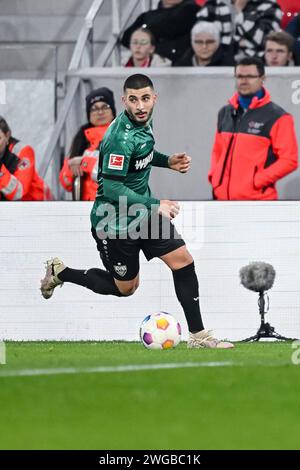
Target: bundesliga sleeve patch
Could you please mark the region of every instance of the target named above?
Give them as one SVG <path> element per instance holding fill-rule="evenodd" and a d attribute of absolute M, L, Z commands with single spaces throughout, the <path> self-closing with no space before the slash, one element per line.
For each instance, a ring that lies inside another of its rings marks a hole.
<path fill-rule="evenodd" d="M 124 163 L 125 159 L 125 156 L 122 155 L 110 154 L 109 159 L 108 168 L 110 169 L 119 170 L 123 170 Z"/>

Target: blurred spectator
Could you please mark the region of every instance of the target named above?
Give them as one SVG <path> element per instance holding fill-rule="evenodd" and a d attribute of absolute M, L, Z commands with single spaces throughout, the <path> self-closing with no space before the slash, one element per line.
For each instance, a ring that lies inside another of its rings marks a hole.
<path fill-rule="evenodd" d="M 151 30 L 155 38 L 156 48 L 156 53 L 163 57 L 169 58 L 173 63 L 182 56 L 190 46 L 190 32 L 192 27 L 196 21 L 196 14 L 199 8 L 193 0 L 161 0 L 158 5 L 158 8 L 141 14 L 129 28 L 125 31 L 121 41 L 124 46 L 129 48 L 130 44 L 130 40 L 132 33 L 143 26 Z"/>
<path fill-rule="evenodd" d="M 284 66 L 294 66 L 293 56 L 293 52 L 294 38 L 289 34 L 283 31 L 269 33 L 266 38 L 265 47 L 265 52 L 264 56 L 265 60 L 265 64 L 268 66 L 275 66 L 279 67 Z"/>
<path fill-rule="evenodd" d="M 222 45 L 229 46 L 232 44 L 233 29 L 232 20 L 232 11 L 231 0 L 207 0 L 204 6 L 197 14 L 197 20 L 200 21 L 212 22 L 216 23 L 219 28 L 221 41 L 220 42 Z"/>
<path fill-rule="evenodd" d="M 168 59 L 155 54 L 155 39 L 152 33 L 149 29 L 142 27 L 132 33 L 130 41 L 130 50 L 132 54 L 127 62 L 126 61 L 125 67 L 158 67 L 171 66 L 172 62 Z"/>
<path fill-rule="evenodd" d="M 35 154 L 32 147 L 12 137 L 10 128 L 6 120 L 0 116 L 0 200 L 17 201 L 40 201 L 53 199 L 51 192 L 43 180 L 38 174 L 35 168 Z"/>
<path fill-rule="evenodd" d="M 195 3 L 200 6 L 203 6 L 206 2 L 208 0 L 195 0 Z"/>
<path fill-rule="evenodd" d="M 272 31 L 279 31 L 282 12 L 276 0 L 233 0 L 234 6 L 234 12 L 235 32 L 234 37 L 236 54 L 234 59 L 238 60 L 246 56 L 254 56 L 263 57 L 264 53 L 264 45 L 265 37 Z"/>
<path fill-rule="evenodd" d="M 194 25 L 191 32 L 191 39 L 192 47 L 174 66 L 230 66 L 234 65 L 233 55 L 230 51 L 230 48 L 220 45 L 220 32 L 216 23 L 212 23 L 201 21 Z"/>
<path fill-rule="evenodd" d="M 103 87 L 91 92 L 86 98 L 86 110 L 88 123 L 80 127 L 73 140 L 71 147 L 69 156 L 65 159 L 63 167 L 60 173 L 60 181 L 63 187 L 68 191 L 73 191 L 73 199 L 94 200 L 96 195 L 99 152 L 98 148 L 108 127 L 116 115 L 115 105 L 113 93 L 110 89 Z M 75 189 L 80 182 L 80 196 L 75 196 Z"/>
<path fill-rule="evenodd" d="M 281 24 L 281 29 L 285 29 L 289 23 L 300 10 L 300 4 L 299 0 L 277 0 L 278 3 L 283 13 Z"/>
<path fill-rule="evenodd" d="M 295 65 L 300 65 L 300 12 L 288 25 L 286 29 L 287 32 L 293 36 L 295 40 L 294 45 L 294 50 L 293 48 L 294 53 Z M 300 11 L 300 6 L 299 9 Z"/>

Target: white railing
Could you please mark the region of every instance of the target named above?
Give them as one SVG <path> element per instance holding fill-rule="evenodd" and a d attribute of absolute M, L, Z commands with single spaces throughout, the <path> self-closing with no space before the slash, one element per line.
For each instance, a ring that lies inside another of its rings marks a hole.
<path fill-rule="evenodd" d="M 67 91 L 59 112 L 57 121 L 56 122 L 47 147 L 43 161 L 39 169 L 41 176 L 45 176 L 51 164 L 55 166 L 57 172 L 59 171 L 60 161 L 60 152 L 59 145 L 66 121 L 80 84 L 81 80 L 79 76 L 72 76 L 72 72 L 80 70 L 80 67 L 93 67 L 94 65 L 98 67 L 105 67 L 113 54 L 112 63 L 119 61 L 120 55 L 118 49 L 118 45 L 120 34 L 126 27 L 137 7 L 147 9 L 147 2 L 144 0 L 141 5 L 141 0 L 131 0 L 127 2 L 126 7 L 121 15 L 119 0 L 113 0 L 112 7 L 112 32 L 103 50 L 98 58 L 94 62 L 92 47 L 88 53 L 88 44 L 89 40 L 92 36 L 95 19 L 103 6 L 104 0 L 94 0 L 85 18 L 83 26 L 79 34 L 68 69 L 67 78 Z M 57 188 L 53 188 L 54 193 L 58 193 L 58 185 Z"/>

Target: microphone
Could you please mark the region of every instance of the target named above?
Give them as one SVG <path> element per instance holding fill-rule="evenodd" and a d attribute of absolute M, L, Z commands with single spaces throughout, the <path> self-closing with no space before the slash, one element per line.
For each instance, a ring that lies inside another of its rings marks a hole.
<path fill-rule="evenodd" d="M 276 332 L 274 327 L 265 322 L 265 315 L 269 310 L 269 299 L 265 291 L 269 290 L 273 285 L 276 273 L 272 265 L 264 262 L 253 262 L 248 265 L 241 268 L 239 274 L 240 274 L 241 284 L 246 288 L 252 291 L 258 292 L 259 294 L 258 304 L 261 321 L 260 326 L 256 334 L 245 339 L 241 342 L 258 341 L 262 338 L 274 338 L 280 340 L 295 340 L 292 338 L 288 338 Z M 265 304 L 265 296 L 267 299 L 267 308 Z"/>
<path fill-rule="evenodd" d="M 253 262 L 248 265 L 241 268 L 239 274 L 240 274 L 241 284 L 246 288 L 253 291 L 257 292 L 261 292 L 269 290 L 273 285 L 276 276 L 276 272 L 272 265 L 264 262 Z"/>

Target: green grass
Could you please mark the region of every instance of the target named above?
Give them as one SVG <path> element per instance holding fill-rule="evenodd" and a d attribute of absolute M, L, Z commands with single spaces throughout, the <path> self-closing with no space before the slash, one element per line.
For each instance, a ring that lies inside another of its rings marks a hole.
<path fill-rule="evenodd" d="M 299 418 L 300 392 L 300 366 L 291 365 L 291 356 L 294 351 L 288 343 L 237 344 L 235 350 L 187 350 L 184 343 L 174 350 L 150 351 L 135 343 L 7 343 L 7 366 L 0 365 L 0 449 L 255 449 L 300 449 L 300 422 Z M 207 367 L 119 372 L 63 374 L 47 376 L 5 377 L 1 374 L 14 370 L 74 367 L 79 368 L 133 364 L 192 362 L 233 361 L 233 366 L 211 368 Z"/>

